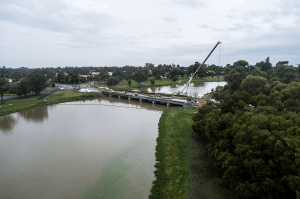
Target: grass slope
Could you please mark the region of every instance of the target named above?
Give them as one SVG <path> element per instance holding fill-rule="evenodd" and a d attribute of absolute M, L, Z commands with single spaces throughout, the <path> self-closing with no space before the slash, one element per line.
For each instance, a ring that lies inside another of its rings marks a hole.
<path fill-rule="evenodd" d="M 16 99 L 6 100 L 2 103 L 2 107 L 0 109 L 0 116 L 2 116 L 21 111 L 44 106 L 61 103 L 75 101 L 98 98 L 101 97 L 99 94 L 94 93 L 90 93 L 84 94 L 80 92 L 71 90 L 63 90 L 51 94 L 48 96 L 42 99 L 43 95 L 36 96 L 32 96 L 25 98 L 20 98 Z"/>
<path fill-rule="evenodd" d="M 176 109 L 168 109 L 164 110 L 159 122 L 159 135 L 157 139 L 156 154 L 156 160 L 158 161 L 155 165 L 156 169 L 155 174 L 156 178 L 153 182 L 153 184 L 149 198 L 185 198 L 188 196 L 190 188 L 188 183 L 189 177 L 188 158 L 188 149 L 189 141 L 187 137 L 187 131 L 192 130 L 191 126 L 193 122 L 192 117 L 194 110 L 189 108 L 184 110 Z"/>

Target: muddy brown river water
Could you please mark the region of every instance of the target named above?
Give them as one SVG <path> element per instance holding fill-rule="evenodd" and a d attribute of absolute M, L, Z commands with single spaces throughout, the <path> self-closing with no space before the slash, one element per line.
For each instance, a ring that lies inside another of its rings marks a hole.
<path fill-rule="evenodd" d="M 155 153 L 156 139 L 158 135 L 158 123 L 163 110 L 168 107 L 158 105 L 113 98 L 102 98 L 98 99 L 76 102 L 71 102 L 32 109 L 0 117 L 0 198 L 20 198 L 24 199 L 47 198 L 79 198 L 83 196 L 87 198 L 94 195 L 100 195 L 104 198 L 148 198 L 154 177 Z"/>

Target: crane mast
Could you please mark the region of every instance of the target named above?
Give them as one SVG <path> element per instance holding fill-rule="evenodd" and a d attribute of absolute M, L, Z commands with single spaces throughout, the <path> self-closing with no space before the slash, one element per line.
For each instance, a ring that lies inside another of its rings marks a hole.
<path fill-rule="evenodd" d="M 187 92 L 189 85 L 191 82 L 194 76 L 198 71 L 204 64 L 206 61 L 210 56 L 215 49 L 215 48 L 222 42 L 218 41 L 214 48 L 212 50 L 203 62 L 191 76 L 189 80 L 184 86 L 184 88 L 181 93 L 179 91 L 179 94 L 187 95 Z"/>

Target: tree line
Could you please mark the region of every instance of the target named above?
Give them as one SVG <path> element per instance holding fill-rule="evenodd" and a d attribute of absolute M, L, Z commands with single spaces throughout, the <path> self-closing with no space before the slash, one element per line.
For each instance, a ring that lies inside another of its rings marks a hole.
<path fill-rule="evenodd" d="M 22 78 L 18 84 L 9 84 L 8 78 L 4 77 L 0 78 L 0 89 L 1 99 L 3 103 L 3 95 L 8 92 L 11 93 L 16 94 L 20 96 L 28 96 L 26 95 L 32 92 L 33 92 L 37 95 L 39 95 L 41 91 L 45 89 L 46 87 L 46 77 L 38 71 L 37 70 Z"/>
<path fill-rule="evenodd" d="M 224 79 L 227 83 L 224 87 L 219 86 L 208 95 L 217 101 L 214 102 L 210 101 L 198 109 L 198 113 L 193 118 L 194 122 L 193 129 L 199 136 L 203 136 L 209 141 L 208 148 L 210 156 L 214 158 L 214 166 L 218 173 L 220 179 L 217 180 L 217 184 L 230 189 L 234 198 L 243 198 L 247 199 L 258 198 L 300 198 L 300 92 L 299 71 L 292 66 L 288 66 L 288 62 L 280 62 L 274 68 L 267 57 L 266 61 L 260 62 L 254 66 L 249 66 L 248 62 L 244 60 L 240 60 L 224 70 Z"/>

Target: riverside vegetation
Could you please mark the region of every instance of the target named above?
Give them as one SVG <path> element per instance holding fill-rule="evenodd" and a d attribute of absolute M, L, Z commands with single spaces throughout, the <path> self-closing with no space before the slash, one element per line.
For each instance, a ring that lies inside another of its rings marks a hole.
<path fill-rule="evenodd" d="M 300 98 L 300 92 L 299 71 L 285 63 L 279 63 L 273 68 L 268 58 L 256 66 L 249 66 L 248 62 L 241 60 L 234 63 L 232 67 L 225 69 L 224 80 L 228 83 L 223 87 L 218 87 L 208 94 L 218 102 L 209 102 L 200 108 L 193 117 L 192 110 L 186 109 L 188 113 L 177 113 L 178 110 L 169 109 L 164 111 L 159 122 L 159 135 L 157 139 L 156 156 L 158 163 L 154 166 L 158 169 L 155 172 L 156 179 L 153 183 L 150 198 L 187 198 L 191 193 L 191 186 L 187 179 L 191 177 L 187 165 L 189 164 L 187 159 L 188 153 L 187 130 L 191 127 L 196 134 L 207 139 L 208 154 L 213 160 L 213 167 L 217 177 L 216 183 L 219 187 L 230 190 L 230 198 L 244 198 L 248 199 L 261 198 L 300 198 Z M 190 123 L 189 119 L 195 121 Z M 199 168 L 201 172 L 204 168 Z"/>
<path fill-rule="evenodd" d="M 228 84 L 223 87 L 217 87 L 210 95 L 220 103 L 209 102 L 199 109 L 197 114 L 193 117 L 194 123 L 192 127 L 194 131 L 199 135 L 205 136 L 209 143 L 207 147 L 210 155 L 215 160 L 214 165 L 219 177 L 217 184 L 230 190 L 234 198 L 242 198 L 246 199 L 259 198 L 287 198 L 300 198 L 300 103 L 300 83 L 295 69 L 285 64 L 272 68 L 268 60 L 259 67 L 248 67 L 247 61 L 240 61 L 235 63 L 232 69 L 225 70 L 225 74 L 224 79 Z"/>
<path fill-rule="evenodd" d="M 210 161 L 210 157 L 206 157 L 207 150 L 203 150 L 206 146 L 206 142 L 202 143 L 201 152 L 198 147 L 193 135 L 192 126 L 193 122 L 192 118 L 195 110 L 191 108 L 187 108 L 185 109 L 166 109 L 161 116 L 159 123 L 159 134 L 157 139 L 156 154 L 156 160 L 158 161 L 155 165 L 156 169 L 155 174 L 156 180 L 153 181 L 153 184 L 149 198 L 211 198 L 228 198 L 230 195 L 226 189 L 223 189 L 212 183 L 212 180 L 215 181 L 215 173 L 210 171 L 211 165 L 206 163 Z M 204 161 L 199 162 L 199 153 Z M 199 178 L 202 180 L 203 184 L 196 184 L 200 182 Z M 195 168 L 195 166 L 201 166 L 201 168 Z M 190 157 L 195 154 L 197 156 Z M 193 175 L 197 176 L 195 179 Z"/>
<path fill-rule="evenodd" d="M 55 104 L 67 102 L 84 100 L 98 98 L 102 97 L 100 96 L 102 95 L 95 93 L 82 93 L 77 91 L 71 90 L 63 90 L 55 92 L 49 95 L 31 96 L 25 97 L 26 98 L 21 98 L 5 100 L 2 104 L 2 106 L 0 110 L 0 116 L 2 116 L 21 111 L 34 108 L 39 107 Z"/>

